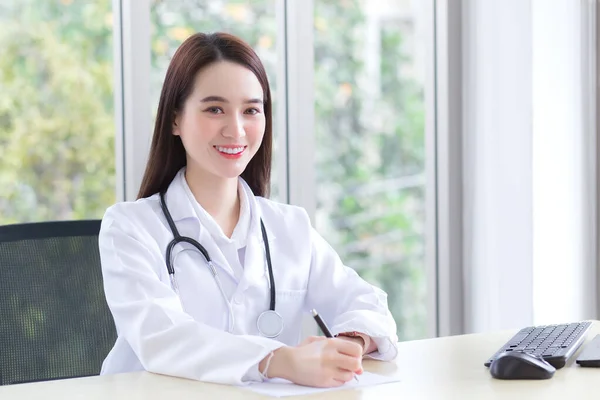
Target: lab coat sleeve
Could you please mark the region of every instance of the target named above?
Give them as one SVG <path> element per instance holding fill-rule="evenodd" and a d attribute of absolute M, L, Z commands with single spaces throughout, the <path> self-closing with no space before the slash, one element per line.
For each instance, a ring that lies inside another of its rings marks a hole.
<path fill-rule="evenodd" d="M 316 309 L 329 326 L 333 335 L 345 332 L 356 331 L 370 336 L 377 343 L 378 350 L 366 356 L 368 357 L 386 361 L 394 359 L 397 355 L 397 339 L 396 324 L 388 308 L 387 301 L 387 294 L 380 289 L 366 282 L 352 269 L 344 265 L 335 251 L 315 230 L 311 228 L 312 255 L 307 298 L 307 305 L 309 309 Z"/>
<path fill-rule="evenodd" d="M 156 250 L 152 251 L 141 239 L 145 233 L 129 222 L 125 214 L 115 215 L 109 211 L 103 219 L 99 242 L 106 299 L 112 313 L 119 336 L 124 336 L 145 369 L 150 372 L 202 381 L 226 384 L 243 384 L 249 381 L 262 381 L 257 365 L 263 358 L 283 344 L 274 340 L 250 335 L 235 335 L 211 327 L 195 320 L 183 310 L 178 297 L 168 284 L 161 282 L 156 267 L 164 268 L 164 261 Z"/>

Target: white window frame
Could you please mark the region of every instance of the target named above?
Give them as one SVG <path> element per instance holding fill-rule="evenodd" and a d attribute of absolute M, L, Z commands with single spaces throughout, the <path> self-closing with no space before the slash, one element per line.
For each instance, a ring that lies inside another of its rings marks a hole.
<path fill-rule="evenodd" d="M 588 101 L 590 105 L 589 120 L 589 129 L 595 132 L 593 145 L 591 147 L 593 154 L 592 160 L 594 173 L 593 180 L 596 184 L 592 194 L 593 202 L 595 209 L 595 226 L 593 226 L 595 251 L 593 252 L 596 277 L 595 281 L 596 289 L 596 319 L 600 318 L 600 202 L 600 193 L 599 195 L 600 185 L 596 182 L 600 176 L 600 163 L 598 159 L 600 152 L 600 87 L 599 89 L 600 80 L 600 8 L 597 4 L 596 0 L 587 0 L 590 19 L 588 22 L 588 31 L 591 46 L 594 50 L 587 61 L 589 70 L 593 72 L 588 76 L 591 89 Z"/>
<path fill-rule="evenodd" d="M 114 32 L 114 72 L 115 76 L 114 95 L 115 118 L 116 180 L 117 201 L 132 201 L 136 199 L 143 175 L 152 136 L 152 116 L 150 100 L 151 41 L 150 0 L 113 0 Z"/>
<path fill-rule="evenodd" d="M 463 205 L 462 192 L 463 188 L 462 163 L 462 92 L 463 88 L 462 71 L 463 67 L 462 52 L 462 12 L 463 6 L 461 0 L 434 0 L 434 51 L 434 73 L 428 74 L 433 86 L 426 91 L 431 95 L 428 104 L 428 154 L 427 159 L 430 164 L 427 177 L 428 187 L 432 204 L 428 204 L 427 212 L 431 219 L 427 240 L 435 242 L 426 246 L 430 255 L 428 278 L 436 277 L 435 288 L 430 291 L 435 294 L 435 304 L 430 306 L 436 317 L 436 336 L 446 336 L 464 333 L 463 276 Z"/>
<path fill-rule="evenodd" d="M 287 150 L 287 168 L 288 180 L 287 185 L 288 203 L 305 208 L 313 223 L 316 209 L 316 190 L 314 156 L 315 147 L 314 130 L 315 121 L 314 104 L 314 77 L 313 22 L 314 4 L 313 0 L 304 0 L 300 2 L 293 0 L 280 1 L 282 11 L 283 31 L 278 31 L 278 37 L 284 38 L 285 53 L 280 55 L 281 64 L 285 69 L 285 75 L 282 82 L 284 89 L 285 113 L 285 131 L 278 132 L 286 138 Z"/>

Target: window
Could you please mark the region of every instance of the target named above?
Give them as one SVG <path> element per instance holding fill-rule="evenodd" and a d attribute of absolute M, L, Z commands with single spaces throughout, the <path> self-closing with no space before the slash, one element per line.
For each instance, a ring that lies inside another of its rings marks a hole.
<path fill-rule="evenodd" d="M 338 252 L 345 263 L 354 269 L 364 278 L 387 292 L 389 305 L 397 323 L 399 337 L 404 340 L 427 336 L 427 280 L 425 262 L 425 152 L 424 51 L 428 48 L 423 42 L 424 10 L 420 3 L 395 0 L 343 1 L 314 0 L 315 105 L 315 143 L 317 208 L 315 219 L 317 229 Z"/>
<path fill-rule="evenodd" d="M 277 108 L 276 99 L 277 82 L 275 78 L 277 61 L 276 38 L 275 0 L 232 1 L 222 0 L 154 0 L 151 7 L 152 33 L 152 67 L 151 71 L 152 111 L 155 117 L 165 72 L 172 56 L 181 43 L 191 35 L 198 32 L 210 33 L 220 31 L 233 34 L 243 39 L 253 48 L 261 59 L 266 69 L 272 94 L 273 113 L 275 117 Z M 274 117 L 273 158 L 271 198 L 278 199 L 276 166 L 278 159 L 276 122 Z"/>
<path fill-rule="evenodd" d="M 61 1 L 9 0 L 0 4 L 0 46 L 2 53 L 0 64 L 0 224 L 35 221 L 100 218 L 107 207 L 115 202 L 115 165 L 113 95 L 112 30 L 111 0 Z"/>

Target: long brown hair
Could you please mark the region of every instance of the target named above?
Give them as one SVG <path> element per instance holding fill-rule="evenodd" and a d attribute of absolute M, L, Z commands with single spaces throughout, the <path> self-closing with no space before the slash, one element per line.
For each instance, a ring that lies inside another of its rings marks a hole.
<path fill-rule="evenodd" d="M 266 123 L 264 136 L 260 147 L 245 169 L 241 176 L 248 184 L 255 195 L 267 197 L 269 193 L 271 166 L 272 138 L 272 112 L 270 88 L 263 64 L 252 48 L 240 39 L 230 34 L 218 32 L 211 34 L 197 33 L 186 39 L 176 51 L 167 70 L 160 97 L 152 142 L 144 175 L 138 195 L 138 200 L 166 190 L 179 170 L 186 165 L 186 153 L 180 137 L 173 134 L 173 124 L 176 113 L 182 111 L 186 100 L 192 93 L 196 76 L 201 69 L 217 61 L 229 61 L 244 66 L 254 73 L 263 88 L 264 110 Z"/>

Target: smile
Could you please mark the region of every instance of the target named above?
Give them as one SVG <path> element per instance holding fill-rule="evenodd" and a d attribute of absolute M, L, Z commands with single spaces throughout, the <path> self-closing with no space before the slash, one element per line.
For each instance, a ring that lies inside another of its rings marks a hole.
<path fill-rule="evenodd" d="M 245 150 L 246 146 L 234 147 L 230 147 L 214 146 L 215 149 L 222 153 L 232 155 L 236 155 L 240 154 Z"/>

